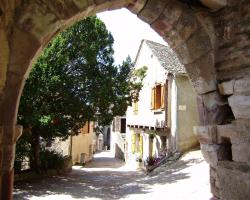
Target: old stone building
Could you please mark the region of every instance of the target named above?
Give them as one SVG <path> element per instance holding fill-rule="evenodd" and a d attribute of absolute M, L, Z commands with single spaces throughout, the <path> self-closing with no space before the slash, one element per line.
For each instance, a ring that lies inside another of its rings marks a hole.
<path fill-rule="evenodd" d="M 12 199 L 13 173 L 13 160 L 15 152 L 15 143 L 22 132 L 22 127 L 18 125 L 16 119 L 19 101 L 23 86 L 28 75 L 33 62 L 55 34 L 76 21 L 102 11 L 126 7 L 149 25 L 164 38 L 175 52 L 186 69 L 198 96 L 199 121 L 200 125 L 195 129 L 198 134 L 204 156 L 210 165 L 211 189 L 215 197 L 226 200 L 235 200 L 250 199 L 250 103 L 250 0 L 115 0 L 70 0 L 66 1 L 56 0 L 52 1 L 46 0 L 0 0 L 0 169 L 0 193 L 1 199 Z"/>

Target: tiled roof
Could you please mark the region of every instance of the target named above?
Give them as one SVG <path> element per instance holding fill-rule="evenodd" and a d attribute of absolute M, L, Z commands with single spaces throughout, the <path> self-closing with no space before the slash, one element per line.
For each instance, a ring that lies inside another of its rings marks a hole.
<path fill-rule="evenodd" d="M 163 45 L 149 40 L 144 40 L 141 42 L 145 41 L 145 42 L 152 51 L 154 55 L 155 56 L 156 56 L 161 64 L 168 72 L 173 73 L 186 73 L 186 72 L 184 65 L 179 61 L 179 59 L 174 51 L 168 46 Z"/>

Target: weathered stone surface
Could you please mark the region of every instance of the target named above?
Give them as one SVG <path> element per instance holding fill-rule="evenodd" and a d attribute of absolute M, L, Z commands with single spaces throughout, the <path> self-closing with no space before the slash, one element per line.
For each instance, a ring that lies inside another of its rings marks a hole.
<path fill-rule="evenodd" d="M 223 125 L 217 126 L 218 137 L 219 136 L 223 141 L 223 138 L 229 138 L 232 145 L 231 149 L 232 153 L 232 160 L 234 161 L 241 162 L 250 163 L 250 148 L 249 150 L 250 142 L 250 136 L 249 132 L 250 126 L 250 122 L 248 121 L 242 120 L 238 120 L 236 121 L 235 121 L 231 124 L 227 125 Z"/>
<path fill-rule="evenodd" d="M 17 119 L 16 119 L 19 103 L 19 101 L 22 90 L 24 83 L 24 77 L 19 75 L 19 74 L 11 72 L 8 73 L 8 78 L 6 86 L 8 89 L 9 90 L 5 91 L 5 95 L 3 99 L 2 103 L 0 106 L 0 124 L 2 124 L 11 125 L 16 124 Z"/>
<path fill-rule="evenodd" d="M 176 3 L 171 4 L 167 4 L 163 12 L 160 16 L 151 26 L 162 36 L 166 39 L 169 45 L 173 48 L 174 48 L 183 43 L 198 29 L 199 25 L 199 24 L 194 14 L 186 8 L 181 4 L 176 2 Z"/>
<path fill-rule="evenodd" d="M 240 162 L 244 162 L 250 164 L 250 150 L 249 145 L 250 147 L 250 141 L 246 142 L 247 141 L 243 141 L 240 143 L 233 143 L 232 141 L 232 157 L 233 161 Z"/>
<path fill-rule="evenodd" d="M 137 0 L 129 3 L 127 8 L 133 13 L 137 15 L 143 8 L 145 5 L 147 1 L 148 0 Z"/>
<path fill-rule="evenodd" d="M 231 114 L 231 111 L 226 101 L 226 99 L 222 98 L 216 91 L 214 92 L 209 93 L 202 95 L 198 95 L 197 98 L 198 108 L 200 121 L 200 125 L 205 125 L 222 124 L 226 121 Z"/>
<path fill-rule="evenodd" d="M 209 128 L 200 134 L 203 142 L 211 144 L 202 147 L 204 154 L 212 166 L 216 166 L 219 160 L 229 159 L 230 148 L 233 161 L 249 163 L 249 128 L 250 97 L 249 84 L 250 64 L 249 42 L 250 38 L 250 5 L 249 1 L 243 0 L 235 1 L 229 0 L 226 8 L 213 13 L 209 12 L 205 9 L 189 7 L 187 1 L 183 3 L 173 0 L 111 0 L 107 1 L 103 0 L 41 1 L 19 1 L 9 0 L 0 5 L 0 107 L 0 124 L 16 125 L 16 118 L 18 103 L 24 80 L 24 76 L 28 75 L 30 62 L 38 55 L 38 49 L 42 49 L 55 34 L 76 21 L 100 11 L 118 8 L 125 6 L 135 13 L 139 13 L 140 17 L 148 23 L 169 42 L 170 46 L 174 47 L 181 61 L 185 66 L 197 93 L 199 94 L 198 101 L 201 125 L 215 125 L 229 123 L 232 115 L 227 99 L 222 97 L 216 92 L 218 80 L 226 81 L 235 80 L 233 90 L 229 82 L 220 92 L 224 95 L 234 95 L 228 99 L 236 119 L 248 119 L 243 122 L 234 122 L 230 125 L 217 126 L 217 140 Z M 217 198 L 223 192 L 222 199 L 249 199 L 249 183 L 245 180 L 249 180 L 249 172 L 230 165 L 230 167 L 221 165 L 222 172 L 215 170 L 218 176 L 222 174 L 220 183 L 212 172 L 211 174 L 212 191 Z M 13 162 L 13 156 L 8 157 L 9 154 L 13 155 L 13 151 L 10 147 L 20 134 L 6 133 L 9 137 L 4 142 L 8 147 L 0 150 L 0 159 Z M 210 7 L 223 5 L 225 0 L 201 0 L 204 4 Z M 6 177 L 0 180 L 11 180 L 11 175 L 9 170 Z M 221 144 L 215 146 L 214 142 Z M 0 196 L 2 187 L 0 184 Z M 12 143 L 8 143 L 9 139 Z"/>
<path fill-rule="evenodd" d="M 250 166 L 246 164 L 233 162 L 224 161 L 218 163 L 218 173 L 219 181 L 221 186 L 220 191 L 221 199 L 226 200 L 241 200 L 250 199 L 250 189 L 249 191 L 250 185 Z"/>
<path fill-rule="evenodd" d="M 13 145 L 3 145 L 3 156 L 2 169 L 3 171 L 7 171 L 12 170 L 14 166 L 15 150 L 15 145 L 11 144 Z"/>
<path fill-rule="evenodd" d="M 217 198 L 221 197 L 220 196 L 220 187 L 218 175 L 217 169 L 210 166 L 210 185 L 212 194 Z"/>
<path fill-rule="evenodd" d="M 234 87 L 234 93 L 237 94 L 246 95 L 250 95 L 250 75 L 248 75 L 241 79 L 237 79 L 235 82 Z"/>
<path fill-rule="evenodd" d="M 0 157 L 2 156 L 2 162 L 1 167 L 2 170 L 7 172 L 12 170 L 13 169 L 15 153 L 15 146 L 17 139 L 21 136 L 22 132 L 22 126 L 18 125 L 4 125 L 0 127 L 1 133 L 0 131 L 1 136 L 5 136 L 6 137 L 2 137 L 2 141 L 0 141 L 1 148 L 0 152 L 2 152 L 2 154 Z"/>
<path fill-rule="evenodd" d="M 214 144 L 213 145 L 207 144 L 201 144 L 201 150 L 205 160 L 213 167 L 216 167 L 218 163 L 218 161 L 219 161 L 223 160 L 224 156 L 224 147 L 222 145 L 218 145 Z"/>
<path fill-rule="evenodd" d="M 194 128 L 194 132 L 197 136 L 200 143 L 203 144 L 216 144 L 217 142 L 217 127 L 214 125 L 208 125 L 206 126 L 195 126 Z"/>
<path fill-rule="evenodd" d="M 148 0 L 146 4 L 142 10 L 138 15 L 139 18 L 146 22 L 150 24 L 154 22 L 160 15 L 163 11 L 165 7 L 166 3 L 169 3 L 169 0 Z"/>
<path fill-rule="evenodd" d="M 206 32 L 202 29 L 198 29 L 190 36 L 186 42 L 179 46 L 175 48 L 174 49 L 178 55 L 181 60 L 183 64 L 190 64 L 194 62 L 195 60 L 208 53 L 212 48 L 210 41 L 210 39 Z"/>
<path fill-rule="evenodd" d="M 191 82 L 195 90 L 198 94 L 203 94 L 217 90 L 216 89 L 216 72 L 214 66 L 214 53 L 215 52 L 211 51 L 210 52 L 204 55 L 197 59 L 193 62 L 185 65 L 186 70 L 191 80 Z"/>
<path fill-rule="evenodd" d="M 0 51 L 0 94 L 1 94 L 5 85 L 7 69 L 8 65 L 9 57 L 9 46 L 7 37 L 6 32 L 2 29 L 0 24 L 0 42 L 1 46 Z"/>
<path fill-rule="evenodd" d="M 43 4 L 39 4 L 35 1 L 31 1 L 33 2 L 29 4 L 22 8 L 20 15 L 18 18 L 18 26 L 24 31 L 33 35 L 38 41 L 42 42 L 42 41 L 46 35 L 47 35 L 55 30 L 56 26 L 58 26 L 60 22 L 60 19 L 65 19 L 65 15 L 66 16 L 70 14 L 65 12 L 62 11 L 64 10 L 62 5 L 58 5 L 63 10 L 59 11 L 57 10 L 56 9 L 53 4 L 54 1 L 50 1 L 49 5 Z M 56 1 L 54 2 L 58 2 L 60 1 Z M 58 13 L 53 13 L 56 12 Z"/>
<path fill-rule="evenodd" d="M 234 115 L 236 119 L 250 119 L 250 96 L 236 95 L 234 95 L 228 98 L 229 105 L 231 106 Z"/>
<path fill-rule="evenodd" d="M 13 72 L 22 76 L 24 76 L 26 72 L 30 66 L 32 58 L 34 57 L 41 44 L 31 35 L 26 32 L 21 30 L 17 28 L 14 28 L 11 40 L 10 48 L 13 49 L 10 56 L 10 61 L 8 71 L 9 71 Z"/>
<path fill-rule="evenodd" d="M 226 6 L 227 4 L 227 0 L 201 0 L 202 3 L 214 11 L 218 10 Z"/>
<path fill-rule="evenodd" d="M 234 88 L 235 80 L 229 80 L 231 81 L 226 81 L 219 84 L 218 83 L 218 87 L 220 94 L 225 95 L 232 95 L 234 92 Z"/>
<path fill-rule="evenodd" d="M 228 1 L 228 5 L 227 9 L 223 9 L 214 15 L 215 29 L 216 27 L 217 43 L 218 51 L 216 59 L 216 67 L 218 71 L 218 79 L 222 80 L 235 79 L 243 77 L 249 69 L 250 60 L 249 57 L 249 46 L 248 42 L 250 37 L 249 20 L 249 1 Z"/>
<path fill-rule="evenodd" d="M 94 0 L 95 4 L 93 5 L 95 5 L 93 9 L 93 14 L 100 12 L 107 11 L 105 10 L 110 10 L 119 9 L 123 7 L 127 7 L 130 1 L 131 3 L 131 0 L 107 0 L 109 1 L 105 0 Z M 87 8 L 90 9 L 90 6 Z"/>
<path fill-rule="evenodd" d="M 213 19 L 209 13 L 203 10 L 204 11 L 199 11 L 195 13 L 196 17 L 199 22 L 201 26 L 208 35 L 210 39 L 210 44 L 211 42 L 212 49 L 216 49 L 217 48 L 215 30 L 214 24 L 214 20 Z"/>
<path fill-rule="evenodd" d="M 218 138 L 223 138 L 221 137 L 225 138 L 229 138 L 229 139 L 233 137 L 235 134 L 235 130 L 234 132 L 232 124 L 228 124 L 226 125 L 217 125 L 217 134 Z"/>

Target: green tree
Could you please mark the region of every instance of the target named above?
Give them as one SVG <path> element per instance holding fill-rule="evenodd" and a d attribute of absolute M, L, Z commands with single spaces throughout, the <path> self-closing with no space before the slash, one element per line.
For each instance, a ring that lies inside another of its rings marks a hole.
<path fill-rule="evenodd" d="M 132 65 L 131 59 L 127 58 L 122 65 L 115 66 L 113 56 L 113 37 L 107 30 L 103 22 L 96 17 L 90 17 L 77 23 L 60 34 L 51 42 L 38 59 L 32 70 L 29 77 L 26 82 L 20 104 L 18 117 L 19 123 L 24 126 L 25 133 L 31 136 L 30 140 L 32 152 L 31 161 L 31 167 L 39 171 L 40 163 L 39 155 L 40 147 L 40 137 L 50 140 L 56 137 L 66 138 L 71 134 L 78 134 L 79 129 L 89 120 L 94 120 L 103 125 L 109 124 L 115 115 L 123 115 L 135 96 L 135 91 L 139 91 L 141 87 L 136 84 L 132 83 L 135 75 Z"/>

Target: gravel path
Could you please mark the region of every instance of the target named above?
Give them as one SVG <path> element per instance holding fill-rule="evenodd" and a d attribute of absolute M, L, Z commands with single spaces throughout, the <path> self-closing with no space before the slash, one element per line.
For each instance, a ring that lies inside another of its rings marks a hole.
<path fill-rule="evenodd" d="M 83 167 L 75 166 L 73 169 L 72 173 L 66 176 L 57 176 L 45 179 L 16 184 L 14 192 L 14 200 L 71 200 L 90 199 L 90 200 L 99 199 L 107 200 L 114 199 L 155 200 L 167 199 L 172 200 L 208 200 L 212 197 L 209 191 L 209 168 L 207 163 L 203 159 L 200 151 L 194 151 L 185 155 L 178 161 L 170 165 L 160 167 L 148 176 L 142 172 L 134 170 L 124 165 L 124 163 L 112 157 L 110 152 L 102 152 L 95 155 L 94 161 Z"/>

